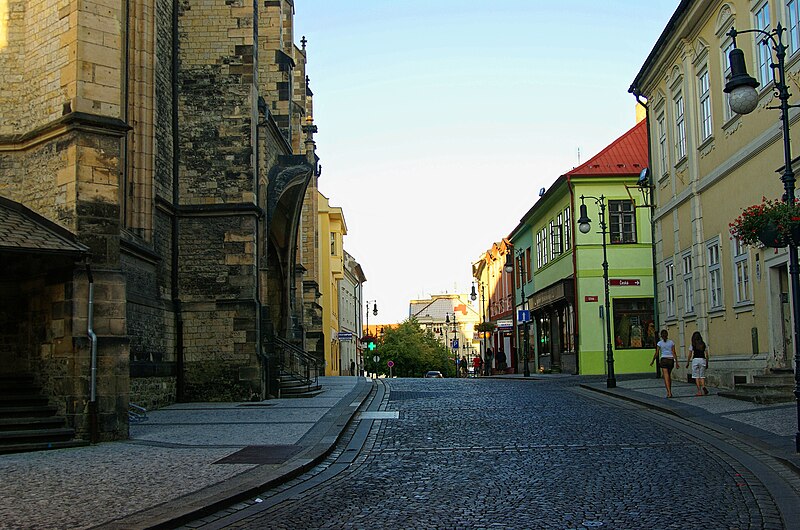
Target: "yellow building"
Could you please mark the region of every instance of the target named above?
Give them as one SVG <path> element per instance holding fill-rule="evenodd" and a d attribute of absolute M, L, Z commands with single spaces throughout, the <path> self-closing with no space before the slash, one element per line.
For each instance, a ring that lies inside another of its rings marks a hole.
<path fill-rule="evenodd" d="M 319 241 L 318 245 L 319 255 L 320 285 L 323 329 L 325 337 L 324 344 L 325 375 L 341 375 L 341 352 L 339 338 L 339 282 L 344 279 L 344 263 L 343 238 L 347 233 L 346 224 L 341 207 L 331 206 L 327 197 L 319 193 Z"/>
<path fill-rule="evenodd" d="M 730 387 L 776 368 L 790 368 L 793 346 L 786 250 L 747 246 L 730 237 L 729 225 L 746 207 L 761 202 L 762 196 L 780 200 L 784 188 L 776 172 L 784 163 L 779 111 L 769 109 L 777 104 L 772 79 L 770 50 L 751 34 L 739 34 L 735 44 L 743 50 L 750 74 L 758 80 L 759 106 L 751 115 L 737 115 L 730 111 L 723 88 L 730 73 L 729 54 L 735 43 L 727 34 L 733 26 L 740 31 L 753 28 L 772 30 L 780 23 L 790 29 L 783 36 L 788 45 L 787 63 L 790 92 L 800 93 L 796 78 L 800 65 L 800 39 L 797 1 L 682 1 L 629 89 L 646 103 L 656 207 L 654 214 L 656 242 L 659 321 L 676 343 L 681 362 L 686 360 L 691 334 L 698 330 L 707 342 L 711 356 L 709 378 L 714 384 Z M 792 108 L 793 134 L 798 135 L 797 114 Z"/>

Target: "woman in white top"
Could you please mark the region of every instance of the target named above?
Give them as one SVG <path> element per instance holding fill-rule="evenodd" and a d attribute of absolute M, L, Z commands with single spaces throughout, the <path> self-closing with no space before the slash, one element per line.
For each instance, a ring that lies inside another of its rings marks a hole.
<path fill-rule="evenodd" d="M 657 344 L 653 357 L 650 364 L 652 366 L 656 359 L 659 358 L 659 365 L 661 368 L 668 398 L 672 398 L 671 381 L 671 370 L 676 366 L 677 358 L 674 342 L 668 338 L 668 334 L 667 330 L 661 330 L 661 339 Z"/>

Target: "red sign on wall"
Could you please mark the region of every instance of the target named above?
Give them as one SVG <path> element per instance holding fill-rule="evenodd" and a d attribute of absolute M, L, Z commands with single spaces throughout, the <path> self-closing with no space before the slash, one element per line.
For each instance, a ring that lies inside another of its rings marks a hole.
<path fill-rule="evenodd" d="M 598 300 L 598 296 L 594 295 L 596 296 L 585 296 L 585 302 L 597 302 Z"/>
<path fill-rule="evenodd" d="M 640 286 L 642 282 L 638 279 L 609 279 L 609 285 L 616 286 Z"/>

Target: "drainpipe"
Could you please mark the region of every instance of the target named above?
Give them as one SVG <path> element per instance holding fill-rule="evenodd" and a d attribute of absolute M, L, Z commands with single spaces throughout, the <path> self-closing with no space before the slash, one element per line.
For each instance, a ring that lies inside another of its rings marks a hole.
<path fill-rule="evenodd" d="M 573 270 L 573 317 L 574 333 L 573 346 L 575 350 L 576 362 L 576 374 L 580 374 L 579 319 L 579 301 L 577 270 L 577 257 L 576 238 L 574 226 L 570 229 Z M 567 185 L 570 195 L 570 208 L 571 210 L 570 223 L 574 223 L 575 201 L 575 196 L 574 189 L 571 182 L 571 176 L 567 173 Z"/>
<path fill-rule="evenodd" d="M 655 206 L 655 190 L 654 175 L 651 168 L 650 173 L 650 182 L 648 182 L 650 197 L 651 243 L 652 265 L 653 296 L 654 314 L 655 340 L 660 332 L 659 323 L 657 273 L 656 238 L 654 218 Z M 651 124 L 650 120 L 649 107 L 646 99 L 643 98 L 638 88 L 632 86 L 629 91 L 633 94 L 638 103 L 644 107 L 647 132 L 648 166 L 652 158 L 651 145 L 649 134 Z M 655 377 L 660 378 L 660 370 L 656 362 Z"/>
<path fill-rule="evenodd" d="M 97 443 L 99 440 L 98 417 L 97 394 L 97 337 L 93 329 L 94 301 L 94 287 L 92 271 L 88 260 L 86 261 L 86 267 L 88 282 L 88 304 L 87 327 L 87 334 L 91 343 L 91 361 L 89 415 L 89 419 L 90 443 Z"/>

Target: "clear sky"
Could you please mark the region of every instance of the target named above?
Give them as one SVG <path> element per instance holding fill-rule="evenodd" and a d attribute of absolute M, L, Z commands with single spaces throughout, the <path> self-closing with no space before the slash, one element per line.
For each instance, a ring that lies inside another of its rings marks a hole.
<path fill-rule="evenodd" d="M 635 124 L 635 100 L 627 90 L 679 2 L 675 0 L 562 0 L 558 2 L 534 0 L 296 0 L 295 42 L 305 35 L 308 40 L 308 72 L 314 97 L 314 120 L 320 130 L 315 139 L 323 170 L 318 186 L 333 206 L 342 206 L 348 230 L 343 247 L 361 263 L 366 276 L 365 299 L 378 301 L 379 316 L 370 316 L 371 323 L 399 322 L 408 317 L 409 301 L 439 293 L 470 292 L 471 266 L 495 242 L 508 235 L 546 187 L 560 175 L 594 155 Z"/>

